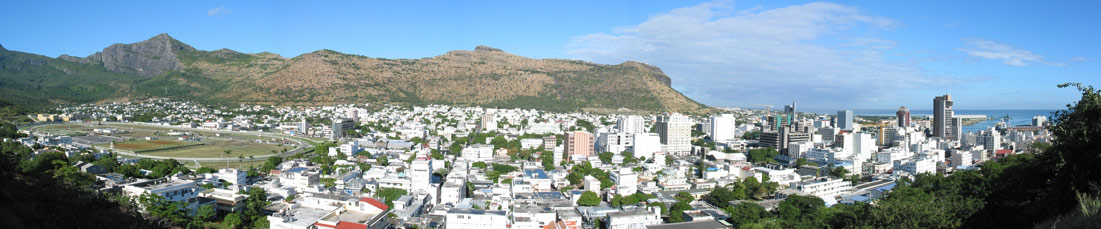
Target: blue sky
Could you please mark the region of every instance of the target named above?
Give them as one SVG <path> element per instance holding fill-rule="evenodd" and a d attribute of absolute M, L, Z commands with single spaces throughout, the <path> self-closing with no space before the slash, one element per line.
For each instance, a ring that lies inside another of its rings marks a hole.
<path fill-rule="evenodd" d="M 674 88 L 707 105 L 748 107 L 758 104 L 785 104 L 796 99 L 801 107 L 828 109 L 888 109 L 902 106 L 929 110 L 933 97 L 947 92 L 953 95 L 957 109 L 1057 109 L 1081 96 L 1075 90 L 1055 88 L 1058 83 L 1075 82 L 1101 86 L 1101 48 L 1096 41 L 1101 39 L 1101 1 L 923 1 L 919 2 L 877 1 L 812 2 L 808 1 L 505 1 L 378 2 L 202 1 L 173 2 L 149 1 L 76 2 L 6 1 L 0 7 L 8 10 L 0 16 L 0 43 L 4 48 L 55 57 L 62 54 L 86 56 L 114 43 L 133 43 L 163 32 L 204 51 L 225 48 L 251 53 L 269 51 L 288 58 L 323 48 L 378 58 L 422 58 L 484 44 L 527 57 L 581 59 L 610 65 L 633 59 L 661 67 L 672 78 Z"/>

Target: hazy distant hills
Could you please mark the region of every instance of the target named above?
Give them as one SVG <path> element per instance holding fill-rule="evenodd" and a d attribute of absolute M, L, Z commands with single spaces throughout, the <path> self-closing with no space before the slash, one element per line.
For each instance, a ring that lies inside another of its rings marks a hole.
<path fill-rule="evenodd" d="M 290 58 L 271 53 L 246 54 L 227 49 L 208 51 L 198 50 L 165 34 L 161 34 L 142 42 L 112 45 L 99 52 L 84 58 L 63 55 L 57 58 L 0 49 L 0 92 L 3 100 L 17 105 L 30 106 L 55 103 L 78 103 L 138 99 L 148 97 L 170 97 L 210 102 L 278 104 L 307 104 L 396 102 L 414 104 L 447 104 L 546 109 L 554 111 L 607 111 L 624 108 L 640 111 L 700 112 L 710 109 L 686 97 L 670 87 L 670 79 L 659 68 L 636 62 L 627 62 L 615 65 L 604 65 L 574 60 L 552 59 L 534 59 L 513 55 L 494 48 L 480 46 L 471 51 L 459 50 L 433 57 L 417 59 L 387 59 L 345 54 L 330 50 L 321 50 Z"/>

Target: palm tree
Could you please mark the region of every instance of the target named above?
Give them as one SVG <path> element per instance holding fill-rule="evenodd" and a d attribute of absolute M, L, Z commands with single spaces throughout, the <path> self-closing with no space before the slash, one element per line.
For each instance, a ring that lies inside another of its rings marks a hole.
<path fill-rule="evenodd" d="M 250 164 L 250 169 L 253 168 L 254 156 L 249 156 Z"/>
<path fill-rule="evenodd" d="M 245 157 L 242 155 L 240 155 L 238 156 L 240 165 L 239 164 L 239 169 L 243 169 L 243 161 Z"/>
<path fill-rule="evenodd" d="M 232 150 L 227 149 L 223 151 L 223 161 L 225 157 L 232 154 Z M 227 159 L 226 161 L 226 166 L 227 170 L 229 168 L 228 161 Z"/>

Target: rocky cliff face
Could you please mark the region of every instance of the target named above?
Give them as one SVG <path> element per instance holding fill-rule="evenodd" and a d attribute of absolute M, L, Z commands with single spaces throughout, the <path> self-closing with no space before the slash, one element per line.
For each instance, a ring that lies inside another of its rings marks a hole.
<path fill-rule="evenodd" d="M 77 60 L 76 62 L 88 63 L 93 62 L 99 62 L 110 71 L 135 74 L 148 77 L 160 75 L 168 71 L 177 71 L 182 70 L 184 66 L 177 57 L 176 52 L 181 51 L 194 51 L 195 49 L 190 46 L 177 41 L 166 34 L 161 34 L 149 39 L 141 42 L 130 44 L 115 44 L 108 47 L 102 51 L 94 54 L 86 58 L 88 61 Z M 74 58 L 61 58 L 69 60 Z"/>

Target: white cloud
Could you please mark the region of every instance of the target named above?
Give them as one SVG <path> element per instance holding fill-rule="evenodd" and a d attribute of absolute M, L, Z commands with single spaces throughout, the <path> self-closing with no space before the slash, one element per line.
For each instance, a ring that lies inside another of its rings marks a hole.
<path fill-rule="evenodd" d="M 227 10 L 224 6 L 220 6 L 209 10 L 207 13 L 208 16 L 216 16 L 227 15 L 232 13 L 232 10 L 228 9 Z"/>
<path fill-rule="evenodd" d="M 969 47 L 956 49 L 966 53 L 971 56 L 986 59 L 1002 60 L 1005 65 L 1021 67 L 1037 63 L 1054 66 L 1065 66 L 1065 64 L 1046 61 L 1043 55 L 1037 54 L 1031 51 L 1015 48 L 1011 46 L 990 40 L 980 39 L 965 39 L 963 40 Z"/>
<path fill-rule="evenodd" d="M 706 104 L 722 106 L 747 106 L 759 103 L 785 103 L 796 99 L 802 104 L 814 107 L 838 107 L 863 108 L 872 103 L 894 104 L 890 98 L 903 95 L 902 90 L 943 86 L 946 81 L 969 80 L 928 75 L 919 67 L 896 60 L 889 53 L 896 43 L 869 35 L 895 28 L 898 23 L 890 19 L 866 15 L 857 8 L 833 3 L 813 3 L 773 9 L 753 8 L 739 11 L 726 1 L 681 8 L 653 16 L 641 24 L 616 28 L 610 33 L 598 33 L 574 37 L 568 47 L 568 53 L 578 58 L 601 63 L 613 64 L 628 60 L 638 60 L 660 67 L 673 78 L 674 87 L 691 97 Z"/>

